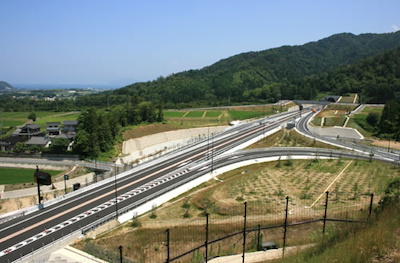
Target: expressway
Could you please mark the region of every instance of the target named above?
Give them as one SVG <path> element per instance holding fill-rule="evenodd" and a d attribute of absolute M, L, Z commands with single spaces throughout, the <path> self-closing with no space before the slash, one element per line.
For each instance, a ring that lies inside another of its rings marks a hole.
<path fill-rule="evenodd" d="M 376 147 L 367 146 L 353 141 L 348 141 L 332 137 L 323 137 L 313 133 L 309 130 L 307 126 L 314 114 L 308 113 L 299 120 L 296 125 L 296 129 L 302 134 L 310 138 L 314 138 L 316 140 L 339 147 L 345 149 L 362 153 L 376 157 L 384 161 L 395 162 L 400 162 L 400 151 L 395 151 L 389 152 L 382 148 Z"/>
<path fill-rule="evenodd" d="M 261 135 L 265 132 L 281 125 L 299 116 L 299 111 L 282 113 L 259 120 L 235 126 L 222 133 L 188 147 L 171 153 L 128 171 L 115 177 L 116 180 L 101 184 L 89 191 L 81 190 L 80 194 L 44 208 L 40 210 L 6 222 L 0 225 L 0 262 L 13 262 L 39 249 L 47 244 L 53 243 L 72 233 L 84 231 L 95 222 L 107 220 L 153 198 L 161 193 L 174 188 L 211 171 L 207 169 L 197 170 L 190 167 L 199 167 L 203 164 L 210 164 L 208 169 L 212 169 L 219 164 L 215 160 L 219 155 L 237 147 L 245 142 Z M 304 113 L 310 109 L 304 109 Z"/>
<path fill-rule="evenodd" d="M 294 157 L 314 156 L 313 158 L 331 157 L 375 159 L 389 162 L 393 162 L 396 158 L 390 158 L 386 155 L 376 154 L 372 156 L 364 151 L 356 152 L 310 148 L 273 148 L 230 152 L 246 142 L 260 136 L 264 133 L 294 119 L 299 117 L 299 111 L 283 113 L 233 127 L 224 132 L 192 145 L 171 153 L 127 171 L 106 182 L 99 182 L 95 188 L 89 190 L 81 189 L 80 194 L 40 210 L 4 223 L 0 225 L 0 262 L 12 262 L 24 257 L 46 245 L 57 241 L 72 233 L 85 232 L 97 225 L 112 219 L 119 215 L 196 178 L 203 176 L 212 170 L 250 160 L 289 155 Z M 298 123 L 297 127 L 304 132 L 309 132 L 306 127 L 299 128 L 308 121 L 310 109 L 305 109 L 301 112 L 304 117 Z"/>

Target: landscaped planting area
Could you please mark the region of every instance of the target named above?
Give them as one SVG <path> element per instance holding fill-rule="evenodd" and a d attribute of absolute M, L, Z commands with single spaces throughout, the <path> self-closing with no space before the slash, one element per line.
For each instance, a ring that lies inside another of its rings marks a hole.
<path fill-rule="evenodd" d="M 205 237 L 205 214 L 209 213 L 209 240 L 214 240 L 232 233 L 240 233 L 243 227 L 244 202 L 247 202 L 247 229 L 255 228 L 259 225 L 263 226 L 280 225 L 284 221 L 286 196 L 289 196 L 289 222 L 298 222 L 311 219 L 322 218 L 325 206 L 325 191 L 330 191 L 328 218 L 365 220 L 368 216 L 368 208 L 371 193 L 375 194 L 374 203 L 378 202 L 387 183 L 399 175 L 399 168 L 382 163 L 357 160 L 293 160 L 289 159 L 243 167 L 218 176 L 219 180 L 211 180 L 159 208 L 155 208 L 146 215 L 135 217 L 129 222 L 110 232 L 92 239 L 87 239 L 75 244 L 76 247 L 97 255 L 102 251 L 117 256 L 119 244 L 124 244 L 124 257 L 141 262 L 164 262 L 166 254 L 166 228 L 170 229 L 171 257 L 178 255 L 204 243 Z M 288 230 L 287 245 L 295 245 L 313 242 L 313 236 L 320 233 L 321 223 L 315 226 L 305 225 Z M 231 238 L 222 240 L 209 245 L 209 255 L 224 255 L 241 253 L 242 236 L 240 234 Z M 282 227 L 263 231 L 264 240 L 275 240 L 281 247 Z M 175 262 L 203 262 L 204 251 L 195 251 Z M 247 234 L 247 249 L 255 249 L 257 232 Z"/>
<path fill-rule="evenodd" d="M 340 105 L 330 104 L 324 110 L 320 112 L 315 116 L 311 122 L 314 126 L 332 127 L 335 126 L 343 126 L 346 119 L 346 114 L 351 111 L 355 109 L 356 106 L 348 105 Z"/>
<path fill-rule="evenodd" d="M 357 94 L 356 93 L 352 93 L 345 96 L 342 96 L 341 101 L 340 99 L 340 103 L 359 103 L 359 98 Z"/>
<path fill-rule="evenodd" d="M 241 120 L 255 118 L 259 118 L 272 115 L 278 112 L 287 111 L 291 107 L 296 105 L 294 103 L 290 103 L 284 106 L 274 105 L 238 106 L 215 110 L 211 109 L 204 109 L 170 110 L 164 111 L 164 117 L 168 124 L 188 128 L 209 126 L 216 125 L 226 125 L 233 120 Z"/>

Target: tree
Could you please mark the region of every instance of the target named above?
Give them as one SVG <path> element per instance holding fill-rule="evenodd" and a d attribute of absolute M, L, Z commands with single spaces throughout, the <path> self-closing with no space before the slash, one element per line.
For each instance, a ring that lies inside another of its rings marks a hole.
<path fill-rule="evenodd" d="M 21 142 L 17 142 L 14 147 L 13 150 L 16 153 L 21 153 L 25 152 L 27 148 L 25 143 Z"/>
<path fill-rule="evenodd" d="M 390 137 L 394 137 L 396 139 L 400 139 L 400 103 L 395 100 L 391 100 L 386 103 L 380 119 L 379 125 L 380 133 L 390 135 Z"/>
<path fill-rule="evenodd" d="M 56 139 L 52 139 L 52 142 L 49 148 L 51 152 L 56 153 L 62 153 L 67 151 L 68 146 L 70 142 L 68 139 L 62 138 L 58 138 Z"/>
<path fill-rule="evenodd" d="M 28 113 L 30 114 L 26 117 L 29 119 L 33 121 L 36 121 L 37 117 L 35 112 L 30 112 L 32 113 Z"/>
<path fill-rule="evenodd" d="M 374 112 L 370 112 L 367 116 L 366 119 L 367 123 L 371 125 L 371 126 L 375 126 L 379 121 L 379 117 L 380 117 L 378 113 Z"/>

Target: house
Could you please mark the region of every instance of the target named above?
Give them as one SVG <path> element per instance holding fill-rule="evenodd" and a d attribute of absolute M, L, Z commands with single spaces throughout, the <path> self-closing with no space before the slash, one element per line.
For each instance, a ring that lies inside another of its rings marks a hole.
<path fill-rule="evenodd" d="M 73 139 L 75 135 L 76 134 L 70 134 L 72 133 L 67 134 L 63 133 L 63 134 L 58 135 L 53 138 L 56 139 L 64 139 L 69 141 L 69 143 L 66 150 L 70 151 L 72 150 L 72 146 L 74 143 Z"/>
<path fill-rule="evenodd" d="M 63 121 L 63 129 L 64 133 L 74 133 L 76 132 L 77 124 L 78 126 L 78 122 L 77 120 L 74 120 L 70 121 Z"/>
<path fill-rule="evenodd" d="M 61 134 L 60 134 L 54 137 L 56 139 L 66 139 L 70 141 L 72 141 L 74 137 L 74 135 L 73 134 L 69 134 L 63 133 Z"/>
<path fill-rule="evenodd" d="M 60 122 L 47 122 L 46 124 L 46 128 L 47 134 L 52 135 L 59 135 L 60 133 L 61 128 L 60 126 Z"/>
<path fill-rule="evenodd" d="M 17 136 L 14 136 L 10 137 L 4 138 L 0 140 L 0 151 L 13 151 L 13 149 L 16 143 L 20 142 L 24 142 L 25 140 L 25 138 Z"/>
<path fill-rule="evenodd" d="M 44 134 L 41 130 L 40 132 L 40 126 L 35 124 L 26 124 L 26 125 L 20 128 L 18 128 L 10 135 L 13 136 L 25 137 L 29 138 L 32 136 L 40 136 Z"/>
<path fill-rule="evenodd" d="M 31 137 L 30 140 L 29 140 L 25 143 L 28 147 L 33 146 L 37 146 L 47 148 L 51 144 L 51 140 L 49 136 L 42 137 L 34 136 L 36 137 Z"/>

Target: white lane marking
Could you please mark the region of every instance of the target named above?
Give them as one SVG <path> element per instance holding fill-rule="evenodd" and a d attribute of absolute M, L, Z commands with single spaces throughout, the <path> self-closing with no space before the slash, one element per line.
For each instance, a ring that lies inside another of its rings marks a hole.
<path fill-rule="evenodd" d="M 162 169 L 158 171 L 141 178 L 125 185 L 117 189 L 117 191 L 123 189 L 152 176 L 168 169 L 173 166 L 169 166 Z M 264 129 L 267 127 L 261 127 L 261 128 L 250 131 L 247 133 L 226 142 L 218 145 L 212 148 L 212 150 L 219 148 L 229 143 L 234 140 L 236 140 L 257 132 L 262 129 Z M 177 163 L 178 166 L 199 156 L 200 156 L 210 150 L 208 150 L 199 153 L 193 156 L 187 158 Z M 20 242 L 20 243 L 0 252 L 0 257 L 17 249 L 14 247 L 20 244 L 25 241 Z M 85 212 L 86 216 L 91 215 L 101 210 L 94 210 L 99 207 L 97 207 Z M 41 223 L 36 223 L 29 228 L 24 229 L 23 232 L 28 231 L 25 229 L 31 229 L 38 225 L 42 223 L 46 223 L 42 221 Z M 0 240 L 1 242 L 10 238 L 15 237 L 16 233 L 13 234 Z M 167 180 L 180 176 L 185 173 L 181 174 L 175 174 L 171 177 L 167 178 Z M 114 197 L 114 200 L 107 201 L 113 203 L 122 201 L 125 199 L 117 199 L 116 202 Z M 67 213 L 72 210 L 69 209 L 59 214 L 57 217 Z M 38 239 L 46 235 L 42 233 L 41 234 L 34 236 Z M 284 120 L 292 118 L 290 114 L 289 116 L 282 117 Z M 140 189 L 139 192 L 140 193 L 148 190 L 150 187 L 146 189 Z M 55 216 L 49 218 L 44 221 L 50 221 Z M 108 194 L 109 193 L 103 195 L 96 198 L 99 199 Z M 155 180 L 159 180 L 165 176 L 161 176 Z M 206 165 L 202 170 L 208 168 Z M 186 173 L 190 169 L 185 169 Z M 90 201 L 80 204 L 83 205 Z M 275 123 L 271 123 L 271 127 Z M 69 223 L 61 226 L 69 225 Z M 19 246 L 19 248 L 23 246 Z M 95 200 L 90 200 L 93 201 Z"/>
<path fill-rule="evenodd" d="M 17 249 L 27 245 L 32 242 L 43 237 L 61 229 L 71 224 L 79 221 L 86 217 L 97 213 L 116 203 L 115 198 L 112 199 L 101 204 L 85 212 L 63 222 L 53 227 L 46 229 L 42 232 L 36 235 L 18 243 L 0 252 L 0 257 L 1 257 L 16 250 Z M 144 192 L 158 185 L 163 183 L 166 179 L 168 180 L 169 178 L 165 178 L 161 180 L 159 179 L 165 177 L 164 176 L 156 179 L 144 185 L 125 193 L 117 198 L 117 203 L 121 202 L 140 193 Z M 186 169 L 181 172 L 175 174 L 171 177 L 175 178 L 181 176 L 187 173 L 190 169 Z M 167 176 L 171 176 L 168 173 Z"/>
<path fill-rule="evenodd" d="M 198 170 L 200 171 L 210 168 L 207 166 L 205 166 L 201 168 Z"/>

